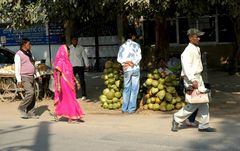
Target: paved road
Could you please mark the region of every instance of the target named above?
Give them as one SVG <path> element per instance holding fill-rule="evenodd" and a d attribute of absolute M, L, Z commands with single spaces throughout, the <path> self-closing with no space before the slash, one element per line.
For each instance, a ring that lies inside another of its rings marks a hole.
<path fill-rule="evenodd" d="M 0 151 L 73 151 L 77 150 L 90 151 L 134 151 L 138 150 L 145 151 L 205 151 L 240 151 L 240 137 L 239 133 L 240 131 L 239 94 L 236 88 L 240 82 L 239 76 L 229 76 L 221 72 L 211 71 L 211 75 L 209 75 L 209 80 L 213 87 L 213 100 L 210 105 L 211 119 L 211 126 L 216 128 L 218 132 L 210 133 L 199 133 L 196 128 L 183 127 L 179 132 L 175 133 L 170 131 L 172 112 L 163 113 L 165 112 L 142 111 L 133 115 L 123 115 L 118 111 L 111 111 L 100 109 L 98 102 L 87 102 L 79 101 L 86 112 L 85 122 L 80 124 L 68 124 L 64 121 L 58 122 L 52 122 L 50 114 L 53 110 L 52 100 L 45 100 L 38 103 L 38 112 L 42 117 L 37 120 L 32 119 L 24 120 L 19 118 L 16 109 L 19 102 L 5 103 L 0 103 Z M 91 79 L 88 85 L 88 91 L 92 100 L 97 99 L 98 93 L 100 93 L 101 87 L 97 82 L 99 73 L 87 74 L 87 80 Z"/>

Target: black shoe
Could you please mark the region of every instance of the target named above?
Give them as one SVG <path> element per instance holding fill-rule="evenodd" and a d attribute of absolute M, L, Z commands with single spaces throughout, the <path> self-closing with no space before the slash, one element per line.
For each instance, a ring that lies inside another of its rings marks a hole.
<path fill-rule="evenodd" d="M 39 116 L 34 113 L 29 113 L 27 114 L 28 118 L 35 119 L 39 119 Z"/>
<path fill-rule="evenodd" d="M 211 127 L 203 129 L 198 129 L 199 132 L 216 132 L 216 129 L 214 128 L 209 128 Z"/>
<path fill-rule="evenodd" d="M 171 131 L 176 132 L 178 131 L 178 126 L 179 124 L 173 119 L 175 118 L 173 118 Z"/>

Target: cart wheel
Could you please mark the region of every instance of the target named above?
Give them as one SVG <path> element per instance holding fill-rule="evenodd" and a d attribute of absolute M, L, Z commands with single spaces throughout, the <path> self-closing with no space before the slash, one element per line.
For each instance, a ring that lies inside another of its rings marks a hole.
<path fill-rule="evenodd" d="M 16 85 L 13 79 L 11 78 L 2 78 L 1 81 L 1 85 L 2 89 L 0 91 L 0 97 L 3 102 L 9 101 L 10 102 L 14 100 L 17 94 L 17 90 Z"/>

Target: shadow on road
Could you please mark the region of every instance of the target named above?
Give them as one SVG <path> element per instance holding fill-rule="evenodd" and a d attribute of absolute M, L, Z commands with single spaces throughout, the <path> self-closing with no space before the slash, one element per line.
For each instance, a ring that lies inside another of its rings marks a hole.
<path fill-rule="evenodd" d="M 36 135 L 34 139 L 34 143 L 31 145 L 15 145 L 13 144 L 18 144 L 22 142 L 30 141 L 32 140 L 27 139 L 23 137 L 24 138 L 18 137 L 22 139 L 17 142 L 11 142 L 8 144 L 2 144 L 2 146 L 12 146 L 10 147 L 2 148 L 1 151 L 17 151 L 22 150 L 39 151 L 49 151 L 49 138 L 50 136 L 49 131 L 49 127 L 51 123 L 49 122 L 40 122 L 40 124 L 35 126 L 25 127 L 20 126 L 16 126 L 14 130 L 4 131 L 0 132 L 0 135 L 3 134 L 29 129 L 38 127 L 38 129 Z"/>

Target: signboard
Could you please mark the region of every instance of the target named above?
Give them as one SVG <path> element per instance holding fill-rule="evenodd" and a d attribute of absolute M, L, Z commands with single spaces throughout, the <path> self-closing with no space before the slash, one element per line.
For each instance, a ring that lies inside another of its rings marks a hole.
<path fill-rule="evenodd" d="M 48 27 L 45 25 L 35 25 L 35 26 L 27 28 L 28 29 L 18 30 L 19 31 L 14 30 L 11 28 L 0 28 L 0 35 L 1 37 L 4 36 L 6 37 L 6 41 L 5 46 L 14 46 L 19 45 L 22 38 L 28 38 L 30 39 L 32 44 L 35 45 L 47 45 L 49 44 L 48 39 L 49 34 L 48 33 Z M 58 25 L 50 26 L 49 25 L 50 37 L 50 44 L 60 44 L 61 42 L 61 36 L 64 35 L 64 31 L 62 27 Z"/>

